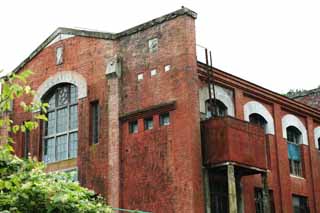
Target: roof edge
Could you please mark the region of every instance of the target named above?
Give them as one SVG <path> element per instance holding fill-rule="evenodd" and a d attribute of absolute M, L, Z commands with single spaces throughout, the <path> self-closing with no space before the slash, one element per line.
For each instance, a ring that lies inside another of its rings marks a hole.
<path fill-rule="evenodd" d="M 128 29 L 123 31 L 119 33 L 112 33 L 97 31 L 86 30 L 70 28 L 59 27 L 43 42 L 25 59 L 12 71 L 9 73 L 16 73 L 22 68 L 38 54 L 48 45 L 60 34 L 65 34 L 86 37 L 90 37 L 94 38 L 103 39 L 115 40 L 122 37 L 131 35 L 140 31 L 143 31 L 154 26 L 165 22 L 173 19 L 179 16 L 186 15 L 191 17 L 195 19 L 197 18 L 197 13 L 187 8 L 182 6 L 182 8 L 173 12 L 167 14 L 160 17 Z"/>

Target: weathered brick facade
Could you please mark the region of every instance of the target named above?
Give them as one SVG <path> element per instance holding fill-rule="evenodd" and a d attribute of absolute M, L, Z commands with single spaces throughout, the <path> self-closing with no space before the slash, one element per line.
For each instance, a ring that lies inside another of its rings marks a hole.
<path fill-rule="evenodd" d="M 48 164 L 48 171 L 78 168 L 78 180 L 83 185 L 103 195 L 112 206 L 130 209 L 138 209 L 154 212 L 205 212 L 210 203 L 206 194 L 208 187 L 204 182 L 206 171 L 213 174 L 217 165 L 204 165 L 202 157 L 206 151 L 202 145 L 204 138 L 215 138 L 201 136 L 200 125 L 204 113 L 202 107 L 207 98 L 207 66 L 197 61 L 196 52 L 195 25 L 196 13 L 184 8 L 170 14 L 117 34 L 60 28 L 55 32 L 28 58 L 14 72 L 30 68 L 34 73 L 29 80 L 31 86 L 41 94 L 46 94 L 50 88 L 61 83 L 79 84 L 78 103 L 78 153 L 76 158 L 56 162 Z M 242 143 L 236 145 L 225 161 L 237 166 L 236 173 L 242 171 L 248 175 L 241 178 L 241 192 L 237 192 L 243 201 L 243 205 L 238 205 L 238 212 L 256 212 L 254 193 L 255 187 L 262 187 L 260 173 L 267 174 L 269 188 L 272 192 L 276 212 L 293 212 L 292 203 L 292 194 L 307 197 L 310 212 L 320 212 L 319 202 L 320 198 L 320 156 L 316 146 L 315 137 L 318 133 L 314 130 L 320 126 L 320 111 L 289 99 L 217 69 L 213 69 L 217 96 L 228 108 L 228 115 L 237 119 L 229 124 L 207 125 L 216 128 L 224 128 L 231 124 L 234 131 L 225 131 L 219 140 L 228 140 L 229 146 L 236 142 L 231 139 L 235 137 Z M 282 127 L 292 118 L 282 119 L 289 114 L 295 116 L 298 127 L 304 126 L 306 131 L 301 146 L 301 152 L 303 176 L 297 177 L 290 175 L 286 137 Z M 43 152 L 43 123 L 40 128 L 31 133 L 30 154 L 42 160 Z M 92 145 L 92 118 L 90 106 L 93 101 L 98 101 L 100 110 L 99 142 Z M 265 138 L 258 127 L 247 124 L 249 113 L 260 113 L 268 122 Z M 32 114 L 22 112 L 18 106 L 20 101 L 33 101 L 22 97 L 14 102 L 12 116 L 13 120 L 18 123 L 32 119 Z M 16 141 L 15 148 L 17 155 L 22 156 L 24 151 L 24 134 L 14 136 Z M 63 64 L 56 65 L 56 51 L 57 47 L 63 47 Z M 164 113 L 169 113 L 170 125 L 160 125 L 160 116 Z M 138 124 L 138 133 L 129 133 L 129 123 L 136 120 Z M 153 118 L 153 129 L 146 130 L 144 124 L 144 118 Z M 246 142 L 249 137 L 251 143 L 258 142 L 257 150 L 252 150 Z M 156 38 L 158 42 L 154 51 L 150 45 L 149 41 Z M 122 72 L 110 72 L 110 66 L 120 65 L 118 69 Z M 63 77 L 52 78 L 52 82 L 45 81 L 58 73 Z M 220 148 L 212 149 L 218 153 L 225 148 L 220 143 Z M 242 150 L 247 159 L 241 158 Z M 254 159 L 259 159 L 257 166 Z"/>
<path fill-rule="evenodd" d="M 310 106 L 315 108 L 320 109 L 320 88 L 318 88 L 308 91 L 302 92 L 302 94 L 294 97 L 292 98 L 298 101 L 306 104 Z"/>

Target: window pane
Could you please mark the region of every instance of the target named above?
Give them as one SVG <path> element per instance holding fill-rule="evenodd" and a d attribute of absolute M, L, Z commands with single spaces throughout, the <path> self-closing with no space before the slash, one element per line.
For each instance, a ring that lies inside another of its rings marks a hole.
<path fill-rule="evenodd" d="M 68 120 L 67 113 L 67 108 L 64 108 L 57 111 L 57 133 L 59 133 L 67 131 L 67 124 Z"/>
<path fill-rule="evenodd" d="M 51 110 L 49 109 L 54 109 L 56 104 L 55 101 L 55 97 L 56 97 L 54 93 L 49 99 L 50 100 L 45 101 L 49 104 L 49 108 L 47 109 Z"/>
<path fill-rule="evenodd" d="M 70 103 L 72 104 L 77 103 L 77 87 L 73 85 L 71 85 L 70 90 Z"/>
<path fill-rule="evenodd" d="M 75 106 L 71 106 L 70 109 L 70 127 L 71 131 L 73 129 L 77 129 L 78 127 L 78 112 L 77 105 L 73 105 Z"/>
<path fill-rule="evenodd" d="M 77 132 L 73 132 L 75 133 L 71 133 L 69 136 L 69 158 L 72 158 L 77 157 L 78 136 Z"/>
<path fill-rule="evenodd" d="M 58 106 L 60 106 L 67 105 L 68 103 L 68 91 L 69 93 L 68 89 L 69 90 L 67 86 L 63 86 L 65 87 L 61 87 L 57 89 L 57 97 L 58 95 L 57 102 Z"/>
<path fill-rule="evenodd" d="M 46 122 L 45 129 L 45 134 L 46 136 L 49 135 L 55 134 L 55 130 L 56 118 L 55 112 L 49 112 L 47 115 L 48 121 Z"/>
<path fill-rule="evenodd" d="M 58 137 L 57 138 L 57 160 L 64 160 L 68 158 L 68 146 L 67 135 L 63 135 Z"/>
<path fill-rule="evenodd" d="M 288 155 L 289 159 L 294 160 L 300 161 L 301 158 L 300 147 L 299 145 L 291 143 L 287 143 L 288 145 Z"/>
<path fill-rule="evenodd" d="M 48 163 L 49 162 L 54 162 L 55 160 L 55 139 L 53 138 L 49 138 L 51 139 L 46 139 L 44 145 L 44 162 Z"/>

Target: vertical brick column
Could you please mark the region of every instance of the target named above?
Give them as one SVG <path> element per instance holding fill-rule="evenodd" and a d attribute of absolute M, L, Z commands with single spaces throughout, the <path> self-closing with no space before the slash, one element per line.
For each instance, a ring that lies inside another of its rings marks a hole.
<path fill-rule="evenodd" d="M 119 80 L 118 76 L 115 73 L 107 75 L 108 95 L 107 101 L 108 105 L 108 110 L 107 108 L 108 116 L 108 160 L 108 183 L 109 183 L 107 200 L 109 205 L 113 207 L 119 207 L 120 193 L 120 149 L 119 151 L 120 145 L 120 137 L 119 114 L 120 99 L 119 88 Z"/>
<path fill-rule="evenodd" d="M 280 193 L 280 198 L 281 212 L 291 212 L 289 211 L 292 207 L 291 196 L 290 178 L 290 174 L 288 164 L 287 145 L 284 139 L 283 138 L 282 127 L 282 123 L 281 106 L 278 104 L 274 104 L 274 111 L 275 133 L 275 139 L 276 149 L 277 163 L 278 167 L 277 168 L 278 178 L 279 184 L 278 182 Z"/>
<path fill-rule="evenodd" d="M 306 172 L 305 176 L 309 179 L 308 184 L 309 182 L 308 190 L 310 195 L 309 198 L 309 207 L 311 211 L 310 212 L 320 212 L 320 208 L 318 204 L 317 206 L 316 191 L 315 192 L 316 187 L 315 182 L 317 182 L 314 177 L 316 176 L 315 170 L 318 168 L 317 159 L 318 152 L 315 148 L 314 129 L 314 125 L 313 120 L 312 118 L 308 116 L 307 119 L 307 126 L 308 136 L 309 146 L 307 146 L 308 153 L 309 157 L 309 162 L 304 162 L 305 164 L 309 164 L 310 171 L 304 171 Z"/>
<path fill-rule="evenodd" d="M 229 208 L 229 213 L 237 213 L 237 201 L 236 184 L 234 170 L 234 166 L 232 165 L 227 165 L 227 172 L 228 186 L 228 190 Z"/>

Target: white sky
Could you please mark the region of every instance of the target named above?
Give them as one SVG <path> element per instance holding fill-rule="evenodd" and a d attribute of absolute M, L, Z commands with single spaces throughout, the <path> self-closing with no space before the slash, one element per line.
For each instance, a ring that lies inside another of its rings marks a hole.
<path fill-rule="evenodd" d="M 26 1 L 11 0 L 0 2 L 0 68 L 10 72 L 58 27 L 80 27 L 112 32 L 118 32 L 158 17 L 178 9 L 183 5 L 198 13 L 198 18 L 196 22 L 197 32 L 197 43 L 207 47 L 213 51 L 213 66 L 277 92 L 286 92 L 291 88 L 300 88 L 311 89 L 320 85 L 320 2 L 316 0 L 270 0 L 266 1 L 256 0 L 201 0 L 136 0 L 118 1 L 96 0 L 85 1 L 79 0 L 64 0 L 44 1 L 30 0 Z"/>

